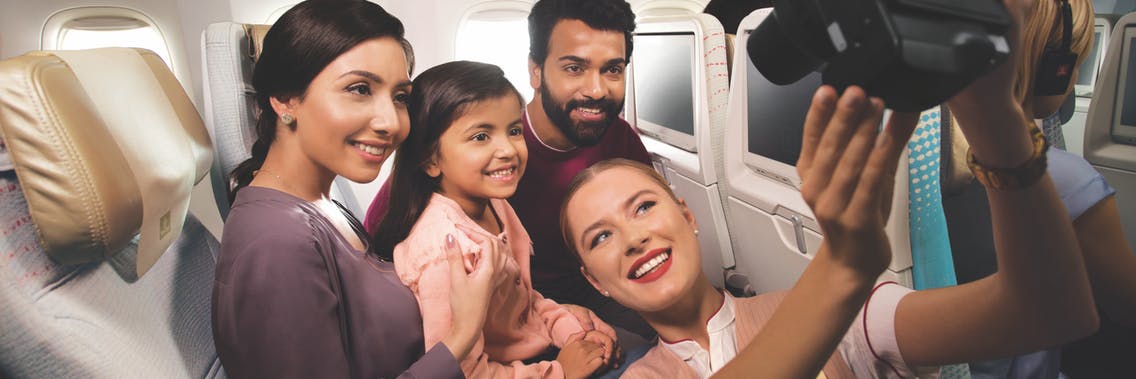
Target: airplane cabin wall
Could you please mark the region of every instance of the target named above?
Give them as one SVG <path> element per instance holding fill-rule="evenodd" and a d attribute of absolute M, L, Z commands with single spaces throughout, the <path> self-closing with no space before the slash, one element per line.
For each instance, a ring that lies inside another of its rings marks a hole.
<path fill-rule="evenodd" d="M 417 62 L 415 74 L 436 65 L 453 60 L 455 49 L 454 43 L 462 16 L 475 5 L 494 2 L 494 0 L 417 0 L 413 1 L 377 1 L 390 12 L 401 19 L 406 26 L 408 38 L 414 47 Z M 651 7 L 704 7 L 709 0 L 630 0 L 633 9 L 642 12 Z M 533 4 L 532 0 L 519 0 Z"/>
<path fill-rule="evenodd" d="M 273 13 L 298 2 L 297 0 L 100 0 L 0 0 L 0 59 L 15 57 L 30 51 L 40 50 L 42 28 L 49 17 L 60 10 L 85 6 L 117 6 L 136 10 L 153 19 L 165 37 L 173 62 L 174 72 L 201 113 L 204 108 L 201 45 L 201 34 L 209 24 L 224 21 L 257 24 L 265 24 Z M 462 17 L 474 6 L 495 0 L 372 0 L 403 21 L 407 33 L 407 37 L 414 47 L 416 62 L 414 75 L 428 68 L 454 59 L 455 51 L 454 43 Z M 193 209 L 196 214 L 218 238 L 222 228 L 219 215 L 211 202 L 212 196 L 207 180 L 195 188 Z M 668 12 L 678 9 L 694 10 L 702 7 L 710 0 L 631 0 L 630 4 L 637 13 Z M 375 182 L 352 185 L 360 205 L 366 207 L 389 173 L 386 169 Z M 529 3 L 533 0 L 518 0 Z"/>
<path fill-rule="evenodd" d="M 84 6 L 119 6 L 139 11 L 154 20 L 164 35 L 170 51 L 175 74 L 185 87 L 194 88 L 195 79 L 191 75 L 191 66 L 200 66 L 199 62 L 192 62 L 187 54 L 190 45 L 197 50 L 197 33 L 190 38 L 184 34 L 182 19 L 184 15 L 178 3 L 181 1 L 186 3 L 187 14 L 193 16 L 200 12 L 191 11 L 199 7 L 190 5 L 191 0 L 118 0 L 111 2 L 93 2 L 89 0 L 0 0 L 0 40 L 0 59 L 18 56 L 32 50 L 40 50 L 42 28 L 49 17 L 58 11 L 65 9 Z M 206 3 L 219 0 L 205 0 Z"/>
<path fill-rule="evenodd" d="M 483 3 L 491 3 L 497 0 L 405 0 L 399 1 L 385 0 L 373 1 L 400 19 L 406 29 L 407 37 L 414 49 L 416 63 L 413 76 L 429 68 L 455 59 L 455 42 L 462 17 L 473 7 Z M 688 8 L 703 6 L 710 0 L 633 0 L 629 2 L 634 10 L 641 11 L 656 6 L 665 7 L 682 6 Z M 375 182 L 367 184 L 352 184 L 352 188 L 361 206 L 366 207 L 390 172 L 384 170 Z M 233 14 L 236 18 L 245 11 L 234 8 Z M 248 0 L 233 0 L 234 4 Z M 519 0 L 530 3 L 535 2 L 530 0 Z"/>

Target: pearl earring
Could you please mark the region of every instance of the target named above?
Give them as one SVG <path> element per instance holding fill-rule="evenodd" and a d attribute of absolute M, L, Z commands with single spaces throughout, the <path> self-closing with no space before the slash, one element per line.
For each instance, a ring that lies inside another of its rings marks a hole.
<path fill-rule="evenodd" d="M 295 118 L 291 115 L 286 113 L 281 115 L 280 114 L 280 119 L 284 124 L 289 125 L 293 124 L 295 122 Z"/>
<path fill-rule="evenodd" d="M 697 229 L 695 229 L 694 232 L 695 235 L 698 235 L 699 234 L 699 230 Z"/>
<path fill-rule="evenodd" d="M 610 293 L 606 290 L 605 290 L 601 293 L 606 297 L 610 297 Z"/>

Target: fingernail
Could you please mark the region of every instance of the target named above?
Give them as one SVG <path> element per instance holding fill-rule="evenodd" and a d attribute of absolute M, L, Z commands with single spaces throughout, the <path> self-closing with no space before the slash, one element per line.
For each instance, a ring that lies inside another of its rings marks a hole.
<path fill-rule="evenodd" d="M 455 240 L 452 234 L 447 234 L 446 237 L 446 244 L 447 248 L 453 248 L 455 245 Z"/>

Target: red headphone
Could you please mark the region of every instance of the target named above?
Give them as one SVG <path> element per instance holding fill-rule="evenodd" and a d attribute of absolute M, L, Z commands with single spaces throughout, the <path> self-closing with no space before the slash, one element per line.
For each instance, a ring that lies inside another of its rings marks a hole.
<path fill-rule="evenodd" d="M 1061 95 L 1066 92 L 1075 69 L 1077 54 L 1071 51 L 1072 31 L 1073 25 L 1071 7 L 1068 0 L 1055 0 L 1060 2 L 1059 22 L 1063 27 L 1062 38 L 1058 48 L 1046 48 L 1041 58 L 1034 83 L 1034 95 L 1043 96 Z"/>

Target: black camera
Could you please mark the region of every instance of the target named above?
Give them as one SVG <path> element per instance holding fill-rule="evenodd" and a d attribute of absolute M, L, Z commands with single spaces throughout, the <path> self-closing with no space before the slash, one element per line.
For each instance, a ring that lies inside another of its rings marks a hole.
<path fill-rule="evenodd" d="M 889 108 L 902 111 L 919 111 L 941 103 L 1002 62 L 1010 53 L 1007 35 L 1012 20 L 999 0 L 781 0 L 774 2 L 774 10 L 754 31 L 748 39 L 747 52 L 758 70 L 771 82 L 782 85 L 793 83 L 813 71 L 822 72 L 822 82 L 841 90 L 851 85 L 861 86 L 869 95 L 882 98 Z"/>

